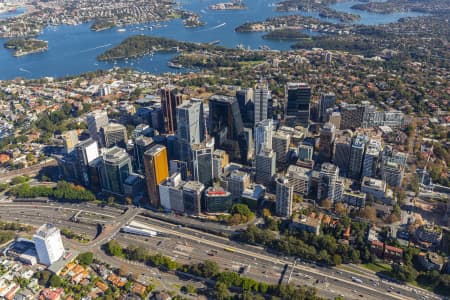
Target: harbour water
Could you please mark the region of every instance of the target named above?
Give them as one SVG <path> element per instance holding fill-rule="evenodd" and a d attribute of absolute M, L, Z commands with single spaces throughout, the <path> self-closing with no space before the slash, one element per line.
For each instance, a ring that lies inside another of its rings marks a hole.
<path fill-rule="evenodd" d="M 128 36 L 139 34 L 155 35 L 184 41 L 201 42 L 210 42 L 220 40 L 220 45 L 233 48 L 240 44 L 247 48 L 256 49 L 264 45 L 276 50 L 286 50 L 290 48 L 291 42 L 262 40 L 263 33 L 238 33 L 233 30 L 242 23 L 264 20 L 269 17 L 290 14 L 298 14 L 320 18 L 317 13 L 311 12 L 306 13 L 298 12 L 281 13 L 276 11 L 273 5 L 276 0 L 245 0 L 248 10 L 232 11 L 212 11 L 207 9 L 209 5 L 217 3 L 222 0 L 181 0 L 181 6 L 186 9 L 200 14 L 202 21 L 206 22 L 206 26 L 195 28 L 185 28 L 181 20 L 173 20 L 157 24 L 153 23 L 127 26 L 119 30 L 115 28 L 98 32 L 90 31 L 90 24 L 83 24 L 75 26 L 65 25 L 47 28 L 37 38 L 48 41 L 49 47 L 47 52 L 18 57 L 13 57 L 10 50 L 0 47 L 0 79 L 13 79 L 17 77 L 32 78 L 38 78 L 46 76 L 58 77 L 77 74 L 100 69 L 109 69 L 115 66 L 134 68 L 141 71 L 153 73 L 176 72 L 184 71 L 168 68 L 167 62 L 174 55 L 169 53 L 158 53 L 154 55 L 124 61 L 108 62 L 100 62 L 96 60 L 97 56 L 109 48 L 119 43 Z M 366 24 L 378 24 L 394 22 L 402 17 L 419 15 L 415 13 L 381 14 L 376 14 L 353 10 L 349 8 L 356 2 L 343 2 L 332 6 L 336 9 L 361 15 L 361 20 L 357 23 Z M 333 23 L 337 20 L 325 20 Z M 3 45 L 4 40 L 0 40 Z"/>

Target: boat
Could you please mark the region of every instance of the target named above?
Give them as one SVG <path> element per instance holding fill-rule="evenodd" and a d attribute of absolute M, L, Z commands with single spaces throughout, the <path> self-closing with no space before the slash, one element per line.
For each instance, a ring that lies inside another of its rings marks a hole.
<path fill-rule="evenodd" d="M 169 60 L 168 65 L 170 68 L 179 69 L 183 68 L 184 67 L 180 64 L 177 64 L 170 61 Z"/>
<path fill-rule="evenodd" d="M 245 46 L 241 43 L 240 43 L 235 47 L 240 50 L 245 50 Z"/>
<path fill-rule="evenodd" d="M 122 28 L 121 28 L 116 31 L 118 32 L 126 32 L 126 29 Z"/>

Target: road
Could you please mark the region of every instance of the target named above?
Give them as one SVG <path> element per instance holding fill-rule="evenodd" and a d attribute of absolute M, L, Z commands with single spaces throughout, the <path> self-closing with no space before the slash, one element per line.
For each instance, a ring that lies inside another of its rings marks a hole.
<path fill-rule="evenodd" d="M 283 269 L 288 263 L 288 275 L 292 272 L 291 283 L 296 285 L 305 284 L 316 287 L 320 296 L 328 298 L 332 298 L 342 294 L 347 299 L 357 299 L 361 296 L 368 299 L 416 299 L 423 295 L 431 299 L 440 299 L 436 295 L 403 285 L 382 281 L 377 276 L 369 274 L 358 274 L 335 268 L 325 268 L 299 261 L 293 268 L 293 259 L 270 254 L 260 247 L 237 243 L 226 238 L 206 233 L 200 230 L 183 227 L 141 215 L 145 210 L 131 207 L 125 214 L 120 208 L 102 207 L 92 204 L 65 204 L 49 202 L 51 203 L 0 203 L 0 218 L 4 220 L 17 221 L 37 226 L 50 221 L 62 228 L 68 228 L 78 233 L 86 233 L 93 237 L 95 236 L 97 223 L 105 224 L 105 231 L 98 237 L 85 245 L 71 242 L 78 251 L 92 251 L 99 255 L 104 256 L 99 246 L 113 238 L 124 245 L 140 245 L 150 250 L 170 256 L 176 260 L 183 263 L 200 262 L 208 259 L 216 261 L 222 268 L 237 271 L 242 266 L 251 266 L 244 275 L 257 280 L 272 283 L 278 282 Z M 132 220 L 144 223 L 164 235 L 154 238 L 148 238 L 120 233 L 118 229 Z M 75 223 L 69 220 L 78 212 L 81 222 Z M 352 275 L 363 279 L 363 284 L 352 281 Z M 211 250 L 215 250 L 216 254 L 211 255 Z M 134 270 L 134 266 L 130 265 L 130 270 Z M 226 247 L 233 251 L 225 251 Z M 287 275 L 283 282 L 287 282 Z M 140 272 L 141 268 L 135 271 Z"/>

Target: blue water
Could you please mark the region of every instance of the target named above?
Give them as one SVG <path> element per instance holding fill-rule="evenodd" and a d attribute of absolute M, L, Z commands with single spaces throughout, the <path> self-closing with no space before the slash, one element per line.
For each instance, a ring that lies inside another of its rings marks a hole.
<path fill-rule="evenodd" d="M 15 11 L 9 12 L 0 13 L 0 20 L 14 17 L 18 16 L 24 13 L 25 12 L 25 8 L 19 7 L 21 8 L 17 8 Z"/>
<path fill-rule="evenodd" d="M 286 50 L 290 48 L 291 42 L 281 41 L 271 41 L 262 39 L 263 33 L 236 33 L 233 29 L 245 22 L 260 21 L 270 17 L 289 14 L 276 12 L 270 5 L 277 0 L 247 0 L 248 10 L 236 11 L 210 11 L 206 7 L 223 0 L 182 0 L 181 4 L 185 9 L 199 13 L 206 26 L 197 28 L 185 28 L 181 20 L 174 20 L 162 23 L 163 27 L 151 29 L 142 25 L 133 25 L 125 27 L 126 32 L 118 32 L 116 28 L 99 32 L 90 31 L 90 24 L 84 24 L 75 26 L 63 25 L 56 27 L 49 27 L 37 38 L 49 41 L 49 51 L 42 53 L 38 53 L 20 57 L 13 57 L 11 51 L 0 47 L 0 79 L 12 79 L 17 77 L 36 78 L 47 76 L 58 77 L 77 74 L 98 69 L 109 69 L 116 66 L 125 67 L 131 67 L 144 72 L 156 73 L 173 72 L 181 72 L 167 67 L 167 62 L 174 54 L 167 53 L 133 59 L 111 62 L 99 62 L 95 60 L 97 56 L 120 42 L 127 37 L 138 34 L 145 34 L 166 37 L 184 41 L 205 42 L 220 40 L 220 45 L 228 47 L 236 47 L 239 43 L 256 50 L 259 46 L 266 45 L 273 49 Z M 415 14 L 375 14 L 358 11 L 352 11 L 348 8 L 354 4 L 340 3 L 333 6 L 337 9 L 360 14 L 362 24 L 377 24 L 393 22 L 402 17 Z M 317 13 L 310 13 L 296 12 L 306 16 L 318 17 Z M 156 24 L 145 24 L 149 26 Z"/>
<path fill-rule="evenodd" d="M 362 2 L 354 1 L 350 2 L 340 2 L 329 6 L 337 11 L 350 13 L 360 15 L 361 19 L 354 23 L 360 24 L 367 25 L 381 24 L 392 23 L 397 21 L 402 18 L 407 17 L 415 17 L 424 15 L 423 13 L 415 12 L 404 12 L 388 14 L 371 13 L 369 12 L 354 9 L 350 8 L 354 5 Z M 384 1 L 377 1 L 382 3 Z"/>

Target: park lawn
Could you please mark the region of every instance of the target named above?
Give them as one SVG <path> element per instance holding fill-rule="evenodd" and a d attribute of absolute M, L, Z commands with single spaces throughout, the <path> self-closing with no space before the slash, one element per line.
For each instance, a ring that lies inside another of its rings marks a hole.
<path fill-rule="evenodd" d="M 389 264 L 379 263 L 369 263 L 365 264 L 361 264 L 362 267 L 366 268 L 375 272 L 391 272 L 392 270 L 391 266 Z"/>

